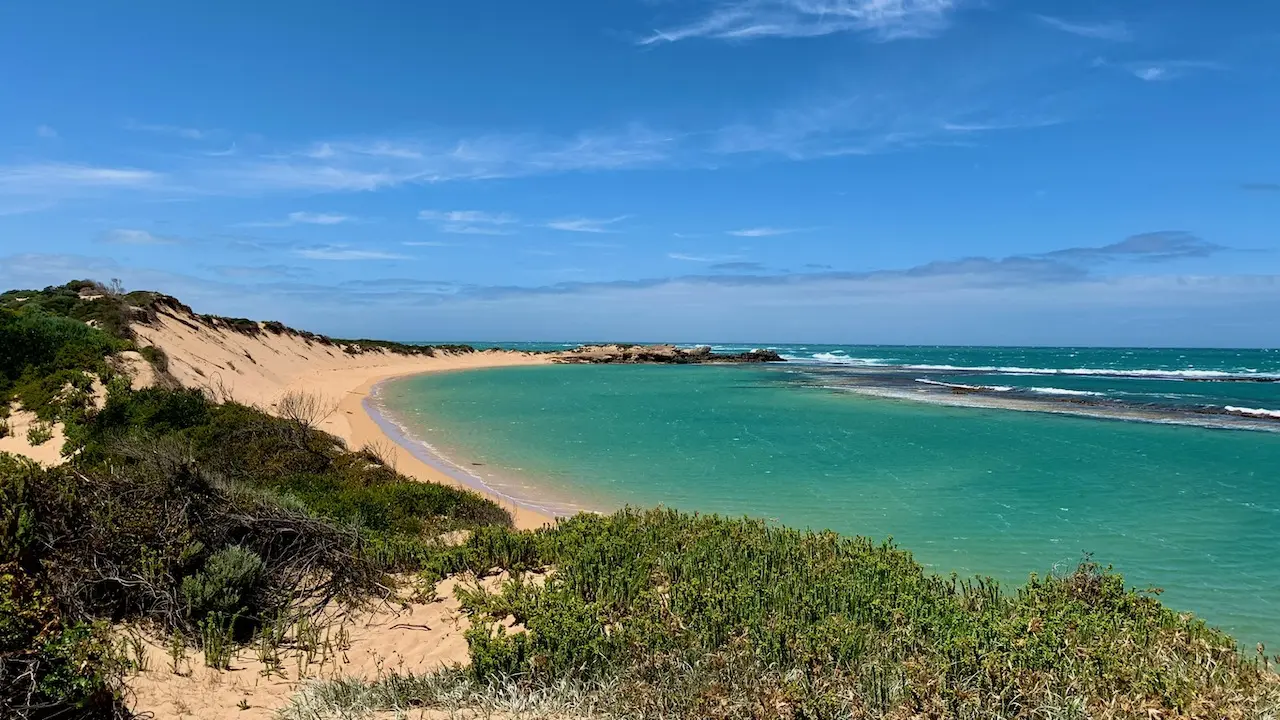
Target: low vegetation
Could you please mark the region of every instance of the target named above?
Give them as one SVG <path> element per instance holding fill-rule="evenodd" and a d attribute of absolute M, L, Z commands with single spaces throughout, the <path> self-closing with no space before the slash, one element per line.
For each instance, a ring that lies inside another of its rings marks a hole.
<path fill-rule="evenodd" d="M 416 572 L 424 589 L 445 576 L 511 574 L 496 590 L 464 584 L 457 593 L 474 626 L 466 633 L 471 665 L 420 677 L 389 673 L 370 683 L 344 679 L 309 685 L 282 714 L 289 719 L 345 718 L 417 707 L 557 718 L 1272 718 L 1280 714 L 1280 683 L 1262 649 L 1245 656 L 1225 634 L 1162 605 L 1155 593 L 1125 588 L 1122 578 L 1087 560 L 1071 575 L 1032 578 L 1022 587 L 931 574 L 893 544 L 668 510 L 579 516 L 538 531 L 515 531 L 505 510 L 471 492 L 409 480 L 395 472 L 393 453 L 374 447 L 351 449 L 317 428 L 335 408 L 306 394 L 284 397 L 270 413 L 187 389 L 134 389 L 111 369 L 110 354 L 134 346 L 129 324 L 175 308 L 173 298 L 92 283 L 0 295 L 0 414 L 16 399 L 39 416 L 37 436 L 62 423 L 67 463 L 51 468 L 0 453 L 0 718 L 128 717 L 124 675 L 146 662 L 139 643 L 108 632 L 122 623 L 166 636 L 172 673 L 186 672 L 186 648 L 197 647 L 209 667 L 225 668 L 238 647 L 250 646 L 266 669 L 278 668 L 282 643 L 311 658 L 345 647 L 349 639 L 325 629 L 322 608 L 386 597 L 389 572 Z M 276 324 L 200 316 L 196 321 L 245 333 L 297 332 Z M 392 344 L 311 337 L 307 341 L 398 352 Z M 87 400 L 94 378 L 106 386 L 102 407 Z M 465 543 L 447 546 L 440 536 L 466 530 Z M 147 356 L 157 367 L 165 361 L 158 349 Z"/>
<path fill-rule="evenodd" d="M 469 634 L 471 670 L 424 677 L 390 675 L 373 684 L 342 682 L 316 686 L 296 700 L 291 717 L 359 716 L 359 712 L 414 707 L 503 709 L 514 698 L 536 698 L 549 715 L 570 707 L 606 716 L 634 718 L 1031 718 L 1274 717 L 1280 710 L 1280 683 L 1263 656 L 1244 657 L 1227 635 L 1163 606 L 1153 594 L 1125 588 L 1122 578 L 1088 561 L 1068 576 L 1035 577 L 1011 592 L 988 580 L 937 576 L 927 572 L 906 552 L 887 543 L 773 527 L 764 523 L 658 511 L 575 517 L 539 533 L 489 529 L 455 552 L 457 567 L 508 569 L 515 574 L 499 591 L 463 590 L 458 594 L 477 622 Z M 530 573 L 554 566 L 545 583 L 529 582 Z M 527 631 L 505 632 L 502 619 L 513 620 Z"/>
<path fill-rule="evenodd" d="M 317 399 L 295 395 L 280 402 L 281 417 L 235 403 L 217 403 L 200 391 L 162 388 L 132 390 L 108 360 L 113 353 L 135 348 L 128 324 L 112 321 L 118 312 L 143 319 L 167 300 L 153 293 L 125 295 L 117 288 L 75 283 L 63 287 L 0 295 L 0 398 L 6 416 L 12 399 L 39 416 L 26 437 L 33 446 L 50 441 L 55 420 L 65 427 L 67 464 L 52 468 L 0 453 L 0 718 L 127 717 L 122 676 L 141 661 L 141 651 L 128 652 L 107 629 L 122 622 L 171 636 L 173 647 L 199 646 L 210 666 L 223 667 L 234 648 L 252 642 L 267 656 L 282 642 L 319 647 L 316 612 L 335 603 L 356 604 L 388 595 L 387 572 L 439 567 L 441 533 L 512 524 L 506 511 L 472 492 L 415 482 L 396 473 L 375 449 L 354 451 L 315 427 L 327 411 Z M 89 398 L 93 381 L 105 383 L 106 400 L 100 409 Z M 163 353 L 142 348 L 153 365 L 163 364 Z"/>

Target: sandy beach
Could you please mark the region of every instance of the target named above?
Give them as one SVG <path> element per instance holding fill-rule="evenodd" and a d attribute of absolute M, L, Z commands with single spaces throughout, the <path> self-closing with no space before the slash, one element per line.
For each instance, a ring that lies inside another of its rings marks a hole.
<path fill-rule="evenodd" d="M 389 432 L 375 420 L 366 404 L 376 386 L 387 380 L 413 374 L 538 364 L 546 364 L 546 360 L 540 356 L 517 353 L 491 351 L 483 353 L 424 359 L 428 362 L 393 370 L 375 367 L 358 370 L 331 371 L 302 381 L 293 389 L 319 392 L 327 396 L 341 396 L 337 412 L 320 427 L 342 438 L 353 448 L 389 443 L 398 447 L 394 460 L 397 471 L 421 481 L 466 487 L 484 493 L 510 512 L 518 528 L 526 529 L 539 527 L 555 519 L 550 513 L 514 501 L 462 476 L 462 471 L 448 472 L 444 460 L 426 461 L 422 456 L 428 452 L 424 446 L 410 447 L 405 444 L 411 441 Z"/>
<path fill-rule="evenodd" d="M 377 349 L 354 354 L 295 334 L 263 332 L 249 334 L 218 326 L 211 327 L 178 310 L 164 310 L 154 323 L 134 326 L 140 344 L 160 347 L 167 358 L 168 372 L 185 387 L 207 388 L 217 396 L 273 411 L 284 396 L 299 392 L 316 397 L 321 405 L 337 409 L 319 423 L 319 427 L 343 439 L 353 450 L 369 445 L 385 448 L 395 447 L 394 460 L 397 471 L 419 480 L 464 487 L 483 492 L 510 511 L 518 528 L 538 527 L 554 520 L 551 514 L 515 502 L 491 491 L 459 472 L 449 473 L 445 462 L 425 462 L 423 447 L 406 447 L 403 439 L 385 431 L 368 413 L 364 403 L 379 382 L 414 374 L 551 363 L 546 355 L 496 350 L 468 353 L 438 353 L 433 356 L 403 355 Z"/>

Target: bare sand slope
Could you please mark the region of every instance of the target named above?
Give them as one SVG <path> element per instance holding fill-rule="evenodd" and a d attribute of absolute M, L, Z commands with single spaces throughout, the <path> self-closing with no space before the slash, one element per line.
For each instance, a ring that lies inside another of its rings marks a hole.
<path fill-rule="evenodd" d="M 52 433 L 51 438 L 39 444 L 32 444 L 28 439 L 28 431 L 35 425 L 41 425 L 33 412 L 11 408 L 11 413 L 5 421 L 8 428 L 6 435 L 0 439 L 0 451 L 27 457 L 45 466 L 57 465 L 63 462 L 60 452 L 65 440 L 62 426 L 58 424 L 46 425 Z"/>
<path fill-rule="evenodd" d="M 229 671 L 206 668 L 202 652 L 191 648 L 172 649 L 161 640 L 134 634 L 146 659 L 144 669 L 128 678 L 131 708 L 137 713 L 148 712 L 157 719 L 223 720 L 227 718 L 266 720 L 273 717 L 304 682 L 344 677 L 374 680 L 391 673 L 425 673 L 469 661 L 464 634 L 469 624 L 452 592 L 459 584 L 476 582 L 466 576 L 445 579 L 436 586 L 437 599 L 426 602 L 400 601 L 370 610 L 334 618 L 329 626 L 319 629 L 313 641 L 298 647 L 295 628 L 277 651 L 273 669 L 263 662 L 263 653 L 253 646 L 242 648 L 232 657 Z M 508 576 L 504 573 L 484 579 L 480 584 L 495 590 Z"/>
<path fill-rule="evenodd" d="M 354 354 L 337 345 L 328 345 L 291 332 L 274 333 L 264 329 L 251 334 L 220 325 L 212 326 L 183 311 L 164 308 L 153 322 L 133 326 L 140 344 L 156 346 L 165 352 L 170 375 L 185 387 L 208 388 L 216 394 L 274 412 L 281 398 L 291 393 L 308 393 L 339 409 L 320 424 L 321 428 L 345 440 L 354 450 L 369 444 L 395 446 L 397 441 L 385 434 L 365 411 L 362 402 L 377 382 L 394 377 L 421 373 L 549 363 L 547 356 L 505 351 L 489 351 L 473 353 L 439 353 L 435 356 L 403 355 L 379 349 Z M 405 452 L 396 453 L 396 470 L 416 479 L 450 485 L 462 485 L 454 478 Z M 512 513 L 519 528 L 539 527 L 552 519 L 549 515 L 518 506 L 499 497 L 493 497 Z"/>

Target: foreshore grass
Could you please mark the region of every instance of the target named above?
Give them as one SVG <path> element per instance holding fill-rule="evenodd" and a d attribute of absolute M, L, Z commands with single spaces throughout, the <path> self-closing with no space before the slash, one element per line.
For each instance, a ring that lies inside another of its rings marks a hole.
<path fill-rule="evenodd" d="M 1066 576 L 1031 577 L 1025 585 L 1006 591 L 991 580 L 932 575 L 893 544 L 775 527 L 756 521 L 692 515 L 669 510 L 625 511 L 606 517 L 581 515 L 539 532 L 487 529 L 455 552 L 457 567 L 504 569 L 516 574 L 497 592 L 461 589 L 458 595 L 476 622 L 468 636 L 472 667 L 431 677 L 388 676 L 365 688 L 351 683 L 308 689 L 285 717 L 342 717 L 357 704 L 367 710 L 420 706 L 456 710 L 464 700 L 484 712 L 510 709 L 510 698 L 535 698 L 542 708 L 587 707 L 603 716 L 644 718 L 1025 718 L 1274 717 L 1280 710 L 1280 685 L 1267 657 L 1241 655 L 1232 639 L 1195 618 L 1164 607 L 1152 593 L 1125 588 L 1122 578 L 1088 561 Z M 529 582 L 529 573 L 552 567 L 544 583 Z M 499 626 L 504 619 L 522 630 L 508 633 Z"/>
<path fill-rule="evenodd" d="M 464 585 L 457 594 L 473 625 L 466 634 L 471 664 L 424 676 L 385 675 L 371 683 L 344 680 L 310 686 L 281 714 L 286 718 L 362 717 L 377 711 L 428 708 L 472 716 L 584 718 L 1274 718 L 1280 715 L 1280 681 L 1263 649 L 1244 655 L 1224 633 L 1162 605 L 1155 594 L 1127 588 L 1120 577 L 1086 560 L 1070 575 L 1033 577 L 1019 588 L 1003 588 L 988 579 L 932 575 L 891 543 L 663 509 L 577 516 L 537 531 L 515 531 L 508 513 L 475 493 L 400 477 L 375 448 L 351 449 L 315 426 L 331 409 L 311 397 L 286 397 L 273 414 L 182 389 L 132 390 L 107 360 L 114 351 L 132 347 L 129 321 L 181 304 L 172 298 L 86 282 L 0 295 L 0 395 L 64 426 L 66 464 L 52 469 L 0 453 L 0 718 L 130 717 L 122 678 L 142 657 L 110 637 L 109 625 L 124 622 L 166 634 L 176 674 L 190 644 L 201 648 L 206 665 L 224 668 L 235 647 L 252 644 L 271 669 L 286 635 L 304 653 L 328 652 L 317 619 L 333 601 L 355 604 L 385 595 L 389 572 L 415 572 L 424 588 L 449 575 L 511 573 L 497 592 Z M 194 322 L 248 334 L 296 332 L 277 325 L 199 315 Z M 88 402 L 87 386 L 95 376 L 108 388 L 104 408 Z M 440 536 L 462 529 L 469 537 L 461 546 L 446 545 Z M 372 343 L 357 351 L 401 351 Z M 163 354 L 149 353 L 162 371 Z"/>

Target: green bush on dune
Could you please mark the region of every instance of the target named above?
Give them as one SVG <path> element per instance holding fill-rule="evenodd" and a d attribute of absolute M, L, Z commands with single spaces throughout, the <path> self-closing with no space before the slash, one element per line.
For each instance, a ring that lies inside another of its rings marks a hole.
<path fill-rule="evenodd" d="M 348 717 L 415 706 L 562 717 L 675 718 L 1033 718 L 1274 717 L 1280 714 L 1280 682 L 1262 657 L 1244 657 L 1226 635 L 1162 605 L 1155 596 L 1125 588 L 1121 578 L 1088 562 L 1068 576 L 1037 578 L 1009 591 L 988 580 L 933 576 L 893 544 L 665 510 L 576 517 L 539 531 L 515 531 L 508 513 L 475 493 L 406 479 L 374 448 L 352 451 L 316 426 L 330 409 L 307 397 L 284 400 L 272 414 L 234 403 L 217 403 L 198 391 L 154 388 L 134 391 L 107 366 L 109 353 L 130 346 L 126 316 L 161 297 L 75 283 L 42 291 L 0 294 L 0 401 L 18 397 L 42 418 L 64 423 L 68 464 L 50 469 L 0 453 L 0 717 L 126 717 L 121 680 L 126 663 L 109 642 L 108 623 L 137 622 L 203 647 L 207 664 L 225 668 L 233 644 L 266 637 L 335 599 L 357 602 L 381 594 L 389 571 L 417 571 L 428 581 L 468 570 L 480 576 L 507 569 L 513 578 L 495 592 L 463 587 L 457 594 L 476 624 L 466 635 L 472 666 L 419 677 L 391 673 L 372 683 L 350 680 L 311 685 L 284 714 L 291 718 Z M 289 328 L 201 316 L 200 321 L 246 333 L 293 333 Z M 106 406 L 96 411 L 84 398 L 92 375 L 107 382 Z M 470 531 L 465 545 L 447 548 L 437 538 L 453 529 Z"/>
<path fill-rule="evenodd" d="M 314 688 L 298 698 L 287 717 L 299 718 L 319 709 L 337 713 L 362 702 L 367 710 L 417 705 L 455 707 L 461 696 L 494 711 L 516 695 L 551 706 L 561 717 L 583 712 L 626 718 L 900 718 L 1273 717 L 1280 709 L 1280 681 L 1261 658 L 1244 658 L 1227 635 L 1163 606 L 1152 594 L 1126 589 L 1122 578 L 1087 561 L 1067 577 L 1035 577 L 1010 593 L 989 580 L 936 576 L 925 571 L 908 553 L 888 543 L 780 528 L 761 523 L 659 510 L 573 518 L 538 533 L 489 528 L 455 551 L 458 567 L 509 569 L 518 574 L 496 592 L 460 589 L 459 596 L 478 622 L 467 634 L 472 660 L 471 675 L 389 676 L 367 687 L 338 683 Z M 518 572 L 546 565 L 555 568 L 540 587 Z M 504 617 L 522 625 L 528 632 L 503 631 Z"/>
<path fill-rule="evenodd" d="M 107 364 L 109 354 L 131 347 L 126 325 L 111 324 L 112 314 L 149 299 L 111 296 L 85 301 L 72 286 L 0 296 L 0 400 L 6 416 L 12 398 L 41 417 L 28 439 L 36 445 L 52 437 L 48 421 L 57 420 L 66 428 L 68 465 L 48 469 L 0 452 L 0 717 L 125 717 L 122 679 L 127 663 L 111 642 L 106 623 L 138 622 L 204 645 L 208 662 L 225 663 L 229 643 L 249 640 L 261 628 L 302 619 L 332 600 L 358 602 L 384 594 L 385 572 L 439 566 L 440 532 L 512 523 L 505 510 L 469 491 L 418 483 L 396 473 L 371 452 L 353 452 L 304 417 L 280 418 L 243 405 L 215 403 L 199 391 L 153 388 L 136 391 Z M 105 380 L 109 394 L 100 412 L 87 399 L 94 376 Z M 119 329 L 117 335 L 83 324 L 82 318 Z M 160 364 L 163 354 L 152 352 L 152 364 Z"/>

